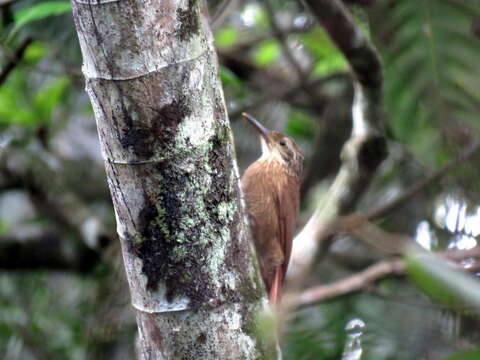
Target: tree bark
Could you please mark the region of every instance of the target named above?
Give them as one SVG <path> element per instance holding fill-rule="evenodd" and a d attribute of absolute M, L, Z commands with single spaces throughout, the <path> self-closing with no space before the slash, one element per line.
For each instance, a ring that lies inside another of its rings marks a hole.
<path fill-rule="evenodd" d="M 249 238 L 240 196 L 239 178 L 222 90 L 217 77 L 217 62 L 210 31 L 195 0 L 73 0 L 73 13 L 84 60 L 83 70 L 86 80 L 86 87 L 94 109 L 110 189 L 117 219 L 117 224 L 133 305 L 137 312 L 140 341 L 140 357 L 144 359 L 252 359 L 277 357 L 277 348 L 258 336 L 258 315 L 268 307 Z"/>

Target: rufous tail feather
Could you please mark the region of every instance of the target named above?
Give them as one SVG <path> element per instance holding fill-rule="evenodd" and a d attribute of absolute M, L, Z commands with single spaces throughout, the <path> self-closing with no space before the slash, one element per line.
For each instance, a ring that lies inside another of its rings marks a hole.
<path fill-rule="evenodd" d="M 283 281 L 283 270 L 280 266 L 276 271 L 272 285 L 270 289 L 269 295 L 269 299 L 271 304 L 276 304 L 280 302 L 282 293 Z"/>

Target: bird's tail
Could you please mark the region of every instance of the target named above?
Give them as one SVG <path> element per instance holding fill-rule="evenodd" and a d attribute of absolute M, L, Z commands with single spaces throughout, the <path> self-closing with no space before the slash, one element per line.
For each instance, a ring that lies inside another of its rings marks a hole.
<path fill-rule="evenodd" d="M 278 267 L 275 273 L 274 279 L 271 286 L 269 293 L 269 299 L 271 304 L 277 304 L 280 302 L 282 293 L 283 284 L 284 276 L 284 272 L 282 267 Z"/>

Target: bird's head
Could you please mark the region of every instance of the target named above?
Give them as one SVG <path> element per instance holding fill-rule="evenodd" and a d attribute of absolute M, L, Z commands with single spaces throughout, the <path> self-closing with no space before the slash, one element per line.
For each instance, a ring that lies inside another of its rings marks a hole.
<path fill-rule="evenodd" d="M 259 132 L 262 146 L 262 154 L 261 159 L 277 161 L 278 162 L 289 170 L 293 171 L 295 175 L 300 176 L 303 168 L 304 156 L 300 148 L 292 138 L 278 131 L 270 131 L 254 118 L 248 114 L 242 113 L 243 117 Z"/>

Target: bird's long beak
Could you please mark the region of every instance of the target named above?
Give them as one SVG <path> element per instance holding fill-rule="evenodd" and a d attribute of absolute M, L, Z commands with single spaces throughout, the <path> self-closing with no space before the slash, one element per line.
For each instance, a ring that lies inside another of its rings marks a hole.
<path fill-rule="evenodd" d="M 260 134 L 264 139 L 267 144 L 270 142 L 268 135 L 269 130 L 253 117 L 246 113 L 242 113 L 242 117 L 246 119 Z"/>

